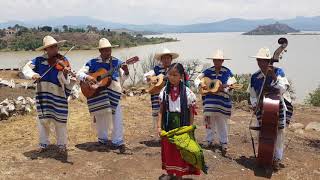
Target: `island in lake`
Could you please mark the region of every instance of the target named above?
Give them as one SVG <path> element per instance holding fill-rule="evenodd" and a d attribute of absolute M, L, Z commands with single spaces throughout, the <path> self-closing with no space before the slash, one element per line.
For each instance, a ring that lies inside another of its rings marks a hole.
<path fill-rule="evenodd" d="M 300 31 L 293 28 L 285 24 L 282 24 L 277 22 L 277 23 L 272 24 L 268 25 L 259 26 L 255 29 L 245 33 L 242 34 L 244 35 L 282 35 L 290 33 L 295 33 L 300 32 Z"/>

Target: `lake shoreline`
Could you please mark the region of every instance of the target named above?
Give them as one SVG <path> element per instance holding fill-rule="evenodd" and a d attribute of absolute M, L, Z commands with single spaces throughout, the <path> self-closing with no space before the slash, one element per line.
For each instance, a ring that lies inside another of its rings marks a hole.
<path fill-rule="evenodd" d="M 140 57 L 141 61 L 135 65 L 142 74 L 140 64 L 146 60 L 152 55 L 165 47 L 180 54 L 178 61 L 199 60 L 201 65 L 206 66 L 212 66 L 212 61 L 205 59 L 214 53 L 215 49 L 223 49 L 227 57 L 233 59 L 223 64 L 230 69 L 236 74 L 244 74 L 257 72 L 258 68 L 256 60 L 248 57 L 256 54 L 259 48 L 264 47 L 269 47 L 272 53 L 278 46 L 277 40 L 281 37 L 286 37 L 289 42 L 287 53 L 283 54 L 283 59 L 275 65 L 282 68 L 285 71 L 287 78 L 291 80 L 296 93 L 297 100 L 302 103 L 307 95 L 318 87 L 319 83 L 320 71 L 316 70 L 319 65 L 319 61 L 314 61 L 315 55 L 318 50 L 319 36 L 313 36 L 309 35 L 303 36 L 290 35 L 278 36 L 274 35 L 266 36 L 243 36 L 240 31 L 235 33 L 180 33 L 157 35 L 155 37 L 166 37 L 179 39 L 179 41 L 158 44 L 146 45 L 135 47 L 114 49 L 112 55 L 121 59 L 125 59 L 129 57 L 136 56 Z M 0 52 L 0 57 L 1 61 L 0 68 L 20 68 L 26 61 L 42 55 L 42 51 L 15 51 L 13 52 Z M 67 56 L 70 60 L 73 69 L 78 70 L 89 60 L 100 55 L 98 50 L 77 50 L 69 52 Z M 297 62 L 303 59 L 304 68 L 301 69 Z"/>
<path fill-rule="evenodd" d="M 127 47 L 120 47 L 112 48 L 115 50 L 120 50 L 133 48 L 147 46 L 152 45 L 156 45 L 166 43 L 178 42 L 181 40 L 174 40 L 172 41 L 168 41 L 160 43 L 140 44 L 142 45 Z M 40 52 L 42 51 L 30 50 L 16 50 L 18 51 L 12 50 L 0 50 L 0 53 L 19 53 L 23 52 L 21 53 L 27 52 L 25 53 L 32 52 Z M 75 49 L 71 50 L 74 52 L 79 51 L 89 51 L 98 50 L 98 47 L 94 47 L 90 49 Z M 63 51 L 68 51 L 71 47 L 67 48 L 62 48 L 64 49 L 59 48 L 59 51 L 65 52 Z"/>

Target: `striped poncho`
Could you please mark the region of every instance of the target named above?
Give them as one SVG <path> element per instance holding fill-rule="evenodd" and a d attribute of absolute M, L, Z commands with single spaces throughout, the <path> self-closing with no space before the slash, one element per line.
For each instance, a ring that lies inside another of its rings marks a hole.
<path fill-rule="evenodd" d="M 105 113 L 110 112 L 114 113 L 120 101 L 121 97 L 121 83 L 120 85 L 121 70 L 117 70 L 113 72 L 112 77 L 112 81 L 109 87 L 104 88 L 99 91 L 96 96 L 88 98 L 87 101 L 90 113 L 94 115 L 95 114 Z M 121 65 L 122 61 L 114 57 L 110 60 L 103 62 L 101 57 L 100 57 L 89 60 L 85 65 L 79 72 L 79 76 L 80 80 L 84 80 L 88 73 L 93 73 L 97 71 L 102 68 L 108 71 Z"/>
<path fill-rule="evenodd" d="M 210 116 L 214 113 L 220 113 L 224 115 L 229 116 L 231 115 L 231 111 L 232 105 L 231 98 L 228 90 L 227 90 L 223 92 L 219 92 L 216 94 L 207 94 L 203 96 L 202 97 L 204 110 L 204 115 L 206 116 Z M 217 79 L 221 81 L 223 85 L 227 84 L 229 85 L 235 83 L 236 81 L 233 76 L 233 74 L 230 69 L 227 68 L 223 66 L 221 68 L 219 74 L 216 74 L 215 68 L 214 66 L 207 69 L 200 74 L 201 77 L 207 77 L 213 80 L 213 79 Z"/>
<path fill-rule="evenodd" d="M 66 123 L 68 118 L 68 101 L 67 99 L 70 94 L 72 87 L 73 83 L 70 81 L 69 77 L 65 78 L 62 72 L 54 68 L 52 68 L 38 83 L 36 89 L 36 103 L 38 115 L 38 119 L 52 119 L 58 122 L 62 123 Z M 35 58 L 28 62 L 24 67 L 22 72 L 27 78 L 31 79 L 33 75 L 38 74 L 41 76 L 51 67 L 48 63 L 46 55 Z"/>

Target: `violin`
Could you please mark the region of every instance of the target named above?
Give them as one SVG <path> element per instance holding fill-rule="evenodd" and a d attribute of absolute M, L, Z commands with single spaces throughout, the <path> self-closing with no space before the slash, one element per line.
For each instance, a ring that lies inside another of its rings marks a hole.
<path fill-rule="evenodd" d="M 55 68 L 56 70 L 61 71 L 67 70 L 68 72 L 68 74 L 72 75 L 74 78 L 76 75 L 77 74 L 73 71 L 69 70 L 70 66 L 71 67 L 69 62 L 66 58 L 66 57 L 58 53 L 57 55 L 52 57 L 48 59 L 48 63 L 50 66 Z"/>
<path fill-rule="evenodd" d="M 66 74 L 70 74 L 74 77 L 76 76 L 76 72 L 70 70 L 70 65 L 66 58 L 65 57 L 66 54 L 72 50 L 75 46 L 74 46 L 70 48 L 64 55 L 58 54 L 55 56 L 48 59 L 48 63 L 51 67 L 43 74 L 42 75 L 39 79 L 35 80 L 34 83 L 36 83 L 40 82 L 42 78 L 54 68 L 55 68 L 59 71 L 62 71 L 67 70 L 68 73 Z"/>

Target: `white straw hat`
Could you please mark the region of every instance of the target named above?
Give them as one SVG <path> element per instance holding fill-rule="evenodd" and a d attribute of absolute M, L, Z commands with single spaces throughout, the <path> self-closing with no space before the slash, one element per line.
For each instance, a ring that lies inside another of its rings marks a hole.
<path fill-rule="evenodd" d="M 251 58 L 262 59 L 272 59 L 272 56 L 269 49 L 267 48 L 260 48 L 258 52 L 255 56 L 250 56 Z"/>
<path fill-rule="evenodd" d="M 52 46 L 66 42 L 66 40 L 56 41 L 53 37 L 48 35 L 49 36 L 45 36 L 43 39 L 43 46 L 40 47 L 36 49 L 37 51 L 42 50 L 48 47 Z"/>
<path fill-rule="evenodd" d="M 175 59 L 179 57 L 179 54 L 174 52 L 171 52 L 169 49 L 165 48 L 161 51 L 163 52 L 157 53 L 156 53 L 154 58 L 158 60 L 161 60 L 161 57 L 164 55 L 171 55 L 173 60 L 174 59 Z"/>
<path fill-rule="evenodd" d="M 99 44 L 98 49 L 108 48 L 112 48 L 120 46 L 118 45 L 111 45 L 111 44 L 108 39 L 104 38 L 102 38 L 99 40 Z"/>
<path fill-rule="evenodd" d="M 226 58 L 225 59 L 224 54 L 223 50 L 219 49 L 213 54 L 213 57 L 207 58 L 205 59 L 215 59 L 226 60 L 230 60 L 232 59 Z"/>

